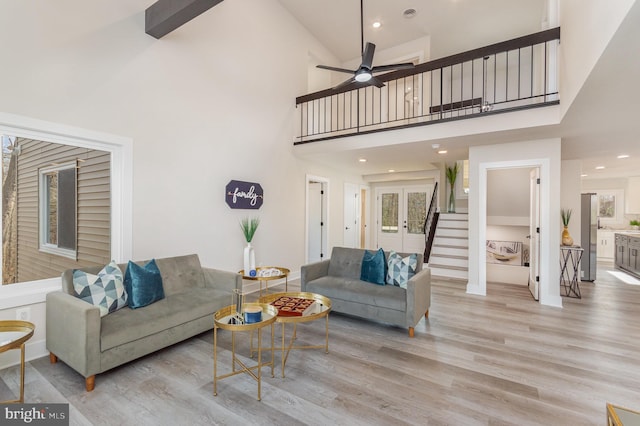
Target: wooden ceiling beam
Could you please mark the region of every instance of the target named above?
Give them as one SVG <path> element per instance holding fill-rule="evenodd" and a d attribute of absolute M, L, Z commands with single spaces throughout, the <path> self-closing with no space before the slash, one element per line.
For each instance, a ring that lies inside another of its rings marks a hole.
<path fill-rule="evenodd" d="M 174 30 L 213 7 L 222 2 L 224 0 L 159 0 L 145 10 L 145 32 L 150 35 L 158 39 Z"/>

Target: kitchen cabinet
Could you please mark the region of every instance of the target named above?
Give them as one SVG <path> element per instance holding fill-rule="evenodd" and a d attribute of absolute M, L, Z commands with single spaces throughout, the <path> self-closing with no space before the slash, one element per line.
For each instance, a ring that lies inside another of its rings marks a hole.
<path fill-rule="evenodd" d="M 627 177 L 627 183 L 625 193 L 625 214 L 640 214 L 640 177 Z"/>
<path fill-rule="evenodd" d="M 606 230 L 597 230 L 597 260 L 606 260 L 610 261 L 614 259 L 615 253 L 615 246 L 614 231 Z"/>
<path fill-rule="evenodd" d="M 626 269 L 626 265 L 628 248 L 628 243 L 629 237 L 625 235 L 619 234 L 615 234 L 615 266 L 620 269 Z"/>
<path fill-rule="evenodd" d="M 628 235 L 619 233 L 615 233 L 615 267 L 621 269 L 634 275 L 640 277 L 640 235 Z"/>

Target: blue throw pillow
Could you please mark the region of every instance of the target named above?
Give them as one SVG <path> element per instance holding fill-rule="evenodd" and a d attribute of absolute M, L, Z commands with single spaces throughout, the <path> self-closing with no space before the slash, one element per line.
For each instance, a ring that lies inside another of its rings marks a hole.
<path fill-rule="evenodd" d="M 385 285 L 386 267 L 387 265 L 384 252 L 381 247 L 377 252 L 373 253 L 366 250 L 365 251 L 362 262 L 361 273 L 360 279 L 369 282 L 380 285 Z"/>
<path fill-rule="evenodd" d="M 387 284 L 401 287 L 406 289 L 408 281 L 416 274 L 417 264 L 417 254 L 411 254 L 404 258 L 394 251 L 391 251 L 389 256 L 388 265 Z"/>
<path fill-rule="evenodd" d="M 124 284 L 129 298 L 128 302 L 130 308 L 135 309 L 149 305 L 165 297 L 161 275 L 154 258 L 143 267 L 133 262 L 129 261 L 125 274 Z"/>

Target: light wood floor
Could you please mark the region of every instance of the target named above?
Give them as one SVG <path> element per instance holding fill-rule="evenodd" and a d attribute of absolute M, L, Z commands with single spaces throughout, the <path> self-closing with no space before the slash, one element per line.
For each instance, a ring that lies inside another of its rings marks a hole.
<path fill-rule="evenodd" d="M 532 300 L 526 287 L 490 283 L 487 297 L 466 295 L 464 282 L 434 280 L 430 316 L 416 327 L 416 338 L 408 338 L 406 330 L 336 314 L 330 316 L 330 353 L 313 350 L 293 352 L 287 363 L 285 380 L 280 377 L 279 355 L 274 379 L 264 370 L 262 402 L 256 401 L 256 383 L 244 374 L 219 381 L 217 398 L 212 395 L 212 332 L 204 334 L 98 376 L 95 391 L 86 394 L 82 377 L 60 362 L 52 366 L 46 357 L 27 363 L 26 401 L 30 402 L 69 402 L 72 425 L 180 425 L 241 424 L 388 425 L 392 424 L 449 425 L 604 425 L 606 401 L 636 409 L 640 408 L 640 286 L 627 285 L 612 277 L 601 264 L 596 284 L 581 283 L 582 300 L 563 298 L 564 309 L 541 306 Z M 17 391 L 18 367 L 13 367 L 0 372 L 0 400 Z M 313 344 L 323 341 L 324 321 L 299 327 L 298 341 Z M 221 332 L 220 368 L 230 371 L 230 334 Z M 241 351 L 249 348 L 241 341 Z"/>

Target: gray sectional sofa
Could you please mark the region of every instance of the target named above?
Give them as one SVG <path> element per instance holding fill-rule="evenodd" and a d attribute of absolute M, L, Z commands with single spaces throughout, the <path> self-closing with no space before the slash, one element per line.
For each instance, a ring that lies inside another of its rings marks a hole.
<path fill-rule="evenodd" d="M 93 390 L 95 383 L 95 375 L 214 328 L 213 313 L 225 306 L 232 304 L 233 289 L 242 289 L 242 280 L 239 274 L 201 267 L 197 254 L 155 260 L 162 277 L 165 298 L 147 306 L 136 309 L 124 307 L 101 318 L 98 308 L 74 296 L 73 270 L 65 271 L 62 275 L 62 291 L 48 293 L 46 301 L 46 343 L 52 363 L 59 359 L 84 376 L 87 391 Z M 81 269 L 94 274 L 100 271 L 101 267 Z M 119 265 L 124 275 L 127 265 Z"/>
<path fill-rule="evenodd" d="M 365 250 L 339 247 L 334 247 L 330 259 L 302 266 L 301 271 L 301 291 L 322 294 L 332 300 L 332 311 L 338 312 L 408 328 L 410 337 L 414 337 L 414 328 L 423 316 L 427 318 L 430 305 L 431 291 L 431 280 L 429 268 L 423 269 L 423 255 L 418 253 L 417 273 L 409 281 L 406 289 L 391 285 L 378 285 L 360 280 L 362 261 Z M 406 253 L 398 253 L 404 257 L 409 255 Z M 387 259 L 390 254 L 385 252 Z"/>

